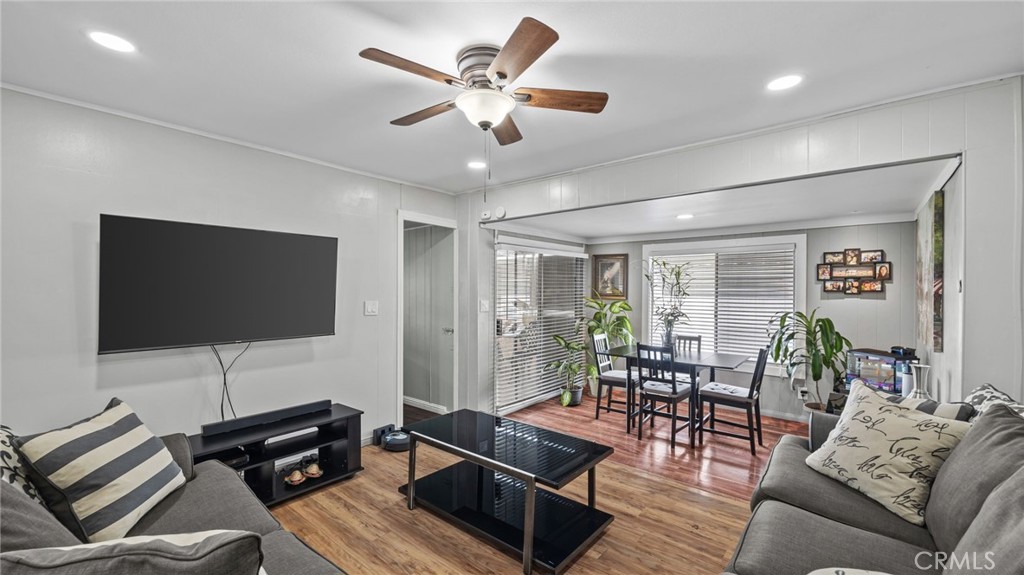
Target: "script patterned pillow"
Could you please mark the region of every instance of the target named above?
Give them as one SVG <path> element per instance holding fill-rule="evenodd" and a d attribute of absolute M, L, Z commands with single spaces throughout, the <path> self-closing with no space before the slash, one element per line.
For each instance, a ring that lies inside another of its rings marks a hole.
<path fill-rule="evenodd" d="M 35 487 L 27 477 L 27 471 L 19 455 L 12 445 L 14 436 L 9 427 L 0 424 L 0 479 L 9 483 L 20 489 L 29 497 L 45 507 L 45 503 L 39 495 Z"/>
<path fill-rule="evenodd" d="M 943 463 L 970 428 L 970 423 L 938 417 L 890 402 L 882 395 L 865 385 L 855 383 L 846 406 L 836 426 L 821 447 L 807 457 L 806 463 L 813 469 L 867 495 L 900 517 L 916 525 L 924 525 L 924 512 L 935 476 Z"/>
<path fill-rule="evenodd" d="M 969 421 L 975 414 L 975 408 L 967 402 L 961 402 L 941 403 L 930 399 L 914 398 L 883 392 L 876 389 L 874 391 L 880 396 L 891 402 L 926 413 L 940 417 L 962 421 Z M 861 379 L 854 379 L 850 384 L 857 383 L 865 384 Z"/>
<path fill-rule="evenodd" d="M 991 406 L 999 404 L 1006 405 L 1015 412 L 1024 416 L 1024 405 L 1017 402 L 1009 395 L 999 390 L 990 384 L 985 384 L 971 391 L 965 399 L 965 402 L 973 406 L 976 410 L 971 420 L 972 421 L 976 419 Z"/>
<path fill-rule="evenodd" d="M 82 541 L 99 542 L 123 537 L 140 518 L 173 491 L 185 483 L 184 475 L 161 440 L 151 433 L 128 405 L 115 398 L 102 413 L 65 428 L 30 436 L 14 438 L 14 444 L 29 466 L 31 479 L 57 519 Z"/>

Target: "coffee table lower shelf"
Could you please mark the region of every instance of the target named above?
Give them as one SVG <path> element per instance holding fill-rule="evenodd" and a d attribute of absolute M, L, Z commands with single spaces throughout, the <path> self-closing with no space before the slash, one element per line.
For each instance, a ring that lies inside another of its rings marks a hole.
<path fill-rule="evenodd" d="M 461 527 L 521 557 L 522 553 L 525 492 L 525 482 L 467 461 L 463 461 L 416 480 L 415 499 L 416 503 Z M 615 517 L 607 513 L 541 488 L 537 488 L 533 553 L 534 565 L 545 571 L 560 574 L 599 537 Z M 400 493 L 407 494 L 407 484 L 399 488 Z"/>

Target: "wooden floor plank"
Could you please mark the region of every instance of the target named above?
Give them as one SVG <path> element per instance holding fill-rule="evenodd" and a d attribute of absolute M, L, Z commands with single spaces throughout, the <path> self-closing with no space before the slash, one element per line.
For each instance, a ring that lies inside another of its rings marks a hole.
<path fill-rule="evenodd" d="M 616 452 L 598 467 L 598 507 L 616 516 L 606 532 L 568 571 L 572 574 L 660 573 L 717 574 L 728 561 L 749 514 L 748 500 L 773 445 L 784 433 L 806 435 L 804 424 L 765 417 L 764 443 L 757 456 L 750 455 L 748 444 L 741 440 L 705 435 L 705 445 L 690 451 L 683 432 L 674 453 L 668 446 L 668 420 L 658 420 L 653 434 L 640 441 L 625 432 L 623 414 L 608 414 L 595 421 L 593 400 L 586 397 L 583 406 L 565 409 L 552 400 L 512 414 L 511 418 L 612 445 Z M 480 574 L 521 572 L 521 560 L 502 552 L 423 509 L 409 511 L 397 488 L 406 482 L 407 454 L 367 447 L 362 450 L 364 470 L 354 478 L 289 501 L 272 509 L 280 523 L 351 574 Z M 417 451 L 419 477 L 458 461 L 451 456 L 425 446 Z M 582 476 L 559 493 L 586 502 L 586 478 Z M 719 414 L 739 421 L 743 416 L 723 410 Z"/>

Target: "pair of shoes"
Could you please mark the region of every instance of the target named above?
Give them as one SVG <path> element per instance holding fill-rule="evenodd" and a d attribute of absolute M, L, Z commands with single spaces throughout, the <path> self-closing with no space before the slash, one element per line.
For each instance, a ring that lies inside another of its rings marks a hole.
<path fill-rule="evenodd" d="M 310 455 L 303 458 L 297 463 L 288 468 L 288 474 L 284 477 L 284 482 L 289 485 L 294 486 L 301 484 L 308 478 L 320 478 L 323 474 L 323 470 L 319 465 L 317 455 Z"/>
<path fill-rule="evenodd" d="M 320 478 L 324 473 L 318 462 L 318 458 L 315 454 L 302 458 L 299 465 L 302 467 L 302 474 L 308 478 Z"/>

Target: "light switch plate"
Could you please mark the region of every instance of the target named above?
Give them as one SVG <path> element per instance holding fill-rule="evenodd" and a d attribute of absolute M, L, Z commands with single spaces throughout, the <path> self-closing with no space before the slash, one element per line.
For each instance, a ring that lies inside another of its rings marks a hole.
<path fill-rule="evenodd" d="M 490 310 L 490 304 L 489 300 L 481 299 L 479 302 L 479 312 L 484 313 L 488 313 Z"/>
<path fill-rule="evenodd" d="M 364 316 L 375 316 L 379 315 L 379 302 L 375 300 L 365 300 L 364 303 Z"/>

